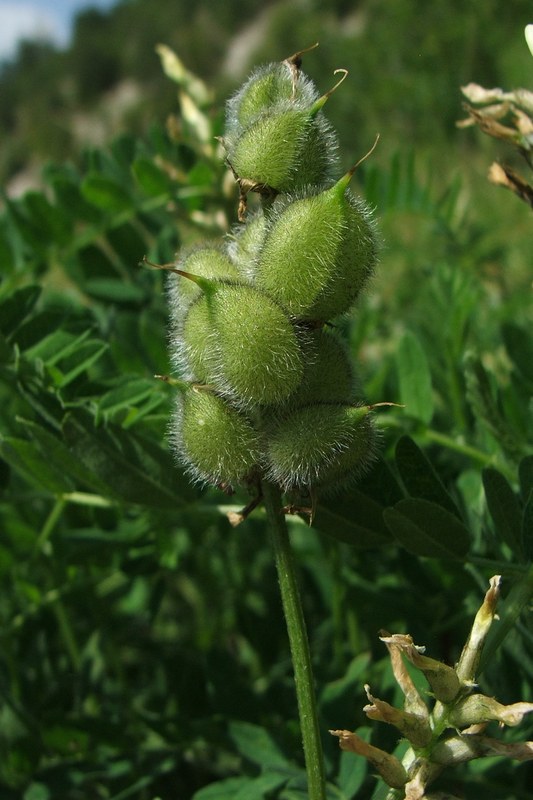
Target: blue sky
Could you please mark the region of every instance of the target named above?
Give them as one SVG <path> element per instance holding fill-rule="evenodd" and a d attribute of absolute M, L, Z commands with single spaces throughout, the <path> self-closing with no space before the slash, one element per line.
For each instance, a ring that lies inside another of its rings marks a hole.
<path fill-rule="evenodd" d="M 46 38 L 63 47 L 68 42 L 72 21 L 77 11 L 89 7 L 108 8 L 114 4 L 115 0 L 0 0 L 0 60 L 8 59 L 15 55 L 17 43 L 20 38 Z"/>

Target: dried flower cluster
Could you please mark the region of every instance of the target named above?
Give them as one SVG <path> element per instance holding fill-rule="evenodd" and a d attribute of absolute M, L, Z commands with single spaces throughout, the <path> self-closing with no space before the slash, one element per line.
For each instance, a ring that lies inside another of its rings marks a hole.
<path fill-rule="evenodd" d="M 364 709 L 369 718 L 393 725 L 411 745 L 402 762 L 394 756 L 371 745 L 350 731 L 336 730 L 330 732 L 339 738 L 341 748 L 366 758 L 392 790 L 391 797 L 409 800 L 437 800 L 438 795 L 426 794 L 427 788 L 446 767 L 486 756 L 498 755 L 521 761 L 533 759 L 533 742 L 504 743 L 483 733 L 491 720 L 507 726 L 519 725 L 524 716 L 533 711 L 533 703 L 521 702 L 506 706 L 478 692 L 475 680 L 483 646 L 495 615 L 501 579 L 495 575 L 490 582 L 490 587 L 478 612 L 458 663 L 455 668 L 423 655 L 424 648 L 416 646 L 409 635 L 391 635 L 384 632 L 381 638 L 389 650 L 394 676 L 405 697 L 404 708 L 398 709 L 372 696 L 369 687 L 365 687 L 369 703 Z M 435 702 L 431 710 L 416 688 L 408 672 L 404 658 L 424 674 Z"/>
<path fill-rule="evenodd" d="M 469 117 L 457 124 L 461 127 L 476 125 L 486 134 L 513 146 L 529 169 L 533 171 L 533 92 L 523 89 L 506 92 L 499 88 L 487 89 L 473 83 L 461 88 L 468 102 L 463 105 Z M 533 207 L 533 184 L 512 167 L 495 161 L 489 168 L 489 180 L 494 184 L 503 186 L 514 192 L 518 197 Z"/>

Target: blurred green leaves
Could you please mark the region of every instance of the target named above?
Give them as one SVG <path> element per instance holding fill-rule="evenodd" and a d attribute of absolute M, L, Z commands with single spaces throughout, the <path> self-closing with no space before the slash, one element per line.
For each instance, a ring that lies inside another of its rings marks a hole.
<path fill-rule="evenodd" d="M 2 641 L 0 767 L 0 794 L 10 798 L 57 796 L 66 797 L 141 796 L 148 786 L 163 793 L 168 774 L 180 772 L 180 757 L 170 751 L 171 727 L 162 705 L 165 698 L 179 695 L 159 653 L 150 667 L 145 663 L 133 684 L 123 683 L 129 664 L 141 664 L 136 653 L 162 647 L 164 639 L 174 639 L 179 649 L 194 640 L 204 606 L 198 605 L 177 639 L 171 631 L 176 624 L 165 609 L 155 648 L 148 632 L 134 631 L 144 614 L 147 623 L 168 603 L 167 566 L 190 560 L 191 537 L 226 524 L 212 507 L 200 512 L 200 494 L 176 468 L 165 443 L 170 389 L 153 375 L 167 372 L 165 299 L 160 273 L 138 266 L 145 254 L 161 263 L 172 258 L 184 231 L 194 228 L 187 216 L 198 205 L 187 174 L 197 161 L 162 130 L 149 143 L 123 136 L 107 151 L 89 151 L 82 169 L 51 164 L 45 172 L 46 193 L 33 192 L 6 203 L 1 215 L 0 254 L 5 261 L 0 288 L 0 527 L 0 579 L 5 600 L 0 617 L 0 637 Z M 183 655 L 177 660 L 192 676 L 195 656 Z M 189 594 L 177 581 L 178 597 Z M 127 697 L 131 691 L 140 699 L 133 704 Z M 197 697 L 206 690 L 200 679 Z"/>

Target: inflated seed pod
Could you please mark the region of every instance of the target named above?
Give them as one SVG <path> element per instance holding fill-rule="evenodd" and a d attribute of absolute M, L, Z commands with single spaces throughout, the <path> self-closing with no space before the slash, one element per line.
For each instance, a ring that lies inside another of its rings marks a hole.
<path fill-rule="evenodd" d="M 255 284 L 270 294 L 294 316 L 301 319 L 326 321 L 348 310 L 366 284 L 374 269 L 377 255 L 376 235 L 370 213 L 365 203 L 348 189 L 351 171 L 332 187 L 293 199 L 281 198 L 274 203 L 271 218 L 255 268 Z"/>
<path fill-rule="evenodd" d="M 237 268 L 232 262 L 222 245 L 207 244 L 198 246 L 183 252 L 167 279 L 167 294 L 171 323 L 175 326 L 180 324 L 183 314 L 192 302 L 201 294 L 201 290 L 197 284 L 184 278 L 176 272 L 177 269 L 207 278 L 238 278 L 239 274 Z"/>
<path fill-rule="evenodd" d="M 266 294 L 249 285 L 224 281 L 212 281 L 188 274 L 189 279 L 195 280 L 205 293 L 190 306 L 183 324 L 182 336 L 183 348 L 191 370 L 203 381 L 230 395 L 241 404 L 266 405 L 283 402 L 299 385 L 303 377 L 304 363 L 300 343 L 294 327 L 284 310 Z"/>
<path fill-rule="evenodd" d="M 236 269 L 241 275 L 249 277 L 253 274 L 253 266 L 263 243 L 266 227 L 266 219 L 261 209 L 247 218 L 246 224 L 242 224 L 236 227 L 228 238 L 227 247 L 227 253 Z"/>
<path fill-rule="evenodd" d="M 226 111 L 226 134 L 230 136 L 235 133 L 239 133 L 253 122 L 256 117 L 266 111 L 271 111 L 279 102 L 290 101 L 304 109 L 309 108 L 318 98 L 318 93 L 312 81 L 301 72 L 292 58 L 281 62 L 272 63 L 256 69 L 233 97 L 227 102 Z"/>
<path fill-rule="evenodd" d="M 259 115 L 248 125 L 234 141 L 230 138 L 227 144 L 227 160 L 245 191 L 256 187 L 267 192 L 286 192 L 312 184 L 319 184 L 330 180 L 337 163 L 337 141 L 333 130 L 320 111 L 333 89 L 308 106 L 303 108 L 292 100 L 280 101 L 274 108 Z"/>
<path fill-rule="evenodd" d="M 207 390 L 187 384 L 181 384 L 171 426 L 171 442 L 179 460 L 196 482 L 214 485 L 232 486 L 246 484 L 257 471 L 261 456 L 259 438 L 249 419 L 226 400 Z"/>
<path fill-rule="evenodd" d="M 355 401 L 355 394 L 357 386 L 351 359 L 345 342 L 331 329 L 326 327 L 308 334 L 306 345 L 307 358 L 301 385 L 289 399 L 288 403 L 291 408 L 314 403 L 351 403 Z"/>
<path fill-rule="evenodd" d="M 170 354 L 172 362 L 179 372 L 190 380 L 209 385 L 216 379 L 216 360 L 217 356 L 216 343 L 216 333 L 213 327 L 211 315 L 205 298 L 202 294 L 189 307 L 184 315 L 181 326 L 178 330 L 176 336 L 171 336 L 170 343 Z"/>
<path fill-rule="evenodd" d="M 266 438 L 267 460 L 267 477 L 285 490 L 322 488 L 332 484 L 338 486 L 361 475 L 374 459 L 376 435 L 369 415 L 370 407 L 327 403 L 309 405 L 295 410 L 270 428 Z"/>

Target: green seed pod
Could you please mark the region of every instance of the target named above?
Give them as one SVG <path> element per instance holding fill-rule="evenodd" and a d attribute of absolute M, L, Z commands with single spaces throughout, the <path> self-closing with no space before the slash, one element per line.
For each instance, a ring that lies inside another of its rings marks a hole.
<path fill-rule="evenodd" d="M 295 410 L 271 428 L 267 440 L 268 478 L 282 487 L 283 491 L 326 487 L 330 484 L 338 486 L 358 477 L 366 470 L 374 458 L 376 434 L 369 416 L 369 407 L 330 403 L 310 405 Z"/>
<path fill-rule="evenodd" d="M 308 108 L 318 99 L 318 93 L 312 81 L 303 74 L 294 63 L 294 59 L 288 59 L 282 62 L 272 63 L 257 69 L 253 73 L 233 97 L 227 102 L 226 111 L 226 132 L 228 136 L 240 132 L 247 127 L 260 115 L 265 112 L 271 112 L 280 102 L 291 101 L 303 109 Z"/>
<path fill-rule="evenodd" d="M 301 385 L 289 399 L 288 403 L 291 408 L 318 403 L 342 403 L 349 404 L 355 402 L 355 394 L 357 387 L 351 359 L 345 342 L 333 331 L 328 328 L 324 328 L 309 334 L 306 348 L 307 360 Z"/>
<path fill-rule="evenodd" d="M 293 316 L 306 320 L 326 321 L 348 310 L 363 288 L 373 272 L 377 255 L 376 235 L 369 211 L 364 202 L 352 194 L 347 187 L 352 173 L 350 172 L 330 188 L 292 201 L 282 198 L 275 202 L 262 249 L 256 263 L 255 272 L 255 285 L 271 294 Z"/>
<path fill-rule="evenodd" d="M 214 335 L 211 316 L 205 297 L 202 295 L 194 302 L 190 306 L 185 314 L 180 328 L 176 336 L 171 337 L 170 346 L 171 359 L 178 372 L 188 379 L 202 384 L 211 385 L 215 378 L 216 354 L 216 339 Z"/>
<path fill-rule="evenodd" d="M 226 279 L 239 278 L 239 272 L 223 248 L 214 244 L 207 244 L 195 247 L 182 253 L 168 277 L 167 282 L 167 296 L 171 322 L 174 327 L 179 326 L 184 313 L 190 305 L 202 292 L 199 286 L 192 281 L 186 279 L 179 274 L 177 269 L 207 278 Z"/>
<path fill-rule="evenodd" d="M 239 180 L 243 191 L 256 188 L 267 192 L 286 192 L 312 184 L 319 184 L 330 180 L 337 163 L 337 143 L 335 134 L 320 111 L 334 88 L 304 109 L 292 100 L 281 101 L 271 110 L 257 116 L 234 141 L 227 141 L 228 161 Z"/>
<path fill-rule="evenodd" d="M 231 235 L 228 239 L 227 250 L 228 255 L 236 269 L 241 275 L 249 277 L 253 274 L 253 266 L 263 243 L 266 227 L 266 220 L 263 212 L 260 210 L 247 218 L 246 224 L 242 224 L 236 227 Z"/>
<path fill-rule="evenodd" d="M 205 293 L 190 308 L 184 321 L 182 335 L 185 357 L 193 371 L 203 371 L 202 380 L 229 394 L 241 404 L 266 405 L 283 402 L 299 385 L 303 376 L 303 358 L 296 331 L 282 308 L 269 297 L 252 286 L 222 281 L 209 281 L 189 274 L 190 279 L 196 280 Z"/>
<path fill-rule="evenodd" d="M 232 486 L 246 484 L 257 471 L 261 455 L 258 435 L 246 416 L 220 397 L 208 391 L 186 384 L 181 387 L 172 422 L 172 444 L 179 460 L 196 482 L 214 485 Z"/>

